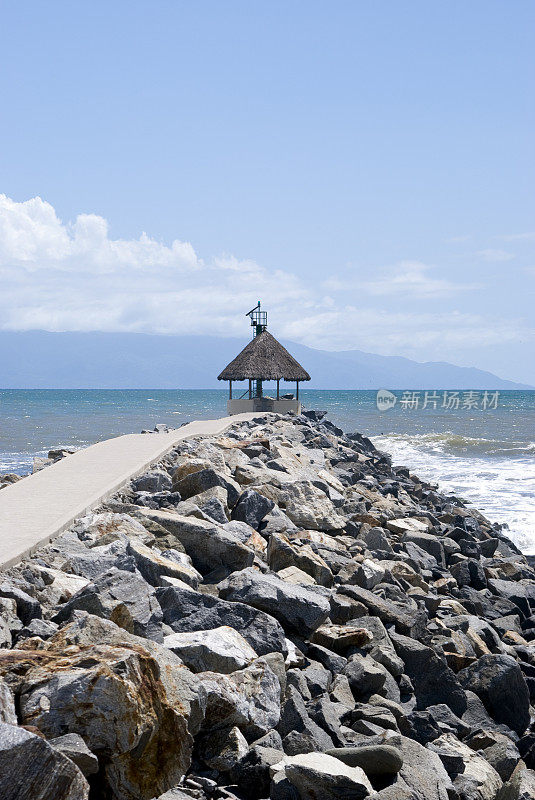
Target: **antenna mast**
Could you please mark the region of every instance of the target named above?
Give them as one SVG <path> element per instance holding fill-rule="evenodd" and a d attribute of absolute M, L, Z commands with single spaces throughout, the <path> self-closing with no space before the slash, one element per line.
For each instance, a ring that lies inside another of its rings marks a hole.
<path fill-rule="evenodd" d="M 267 327 L 267 312 L 261 310 L 261 302 L 258 301 L 257 305 L 245 315 L 251 317 L 251 326 L 254 328 L 253 333 L 253 338 L 260 335 Z"/>

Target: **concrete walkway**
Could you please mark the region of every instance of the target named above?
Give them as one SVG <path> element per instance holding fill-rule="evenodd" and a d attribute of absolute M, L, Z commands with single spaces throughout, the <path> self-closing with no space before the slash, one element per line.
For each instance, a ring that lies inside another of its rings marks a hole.
<path fill-rule="evenodd" d="M 214 420 L 196 421 L 167 433 L 129 434 L 102 441 L 83 449 L 36 473 L 0 490 L 0 569 L 13 565 L 42 545 L 46 544 L 71 525 L 74 520 L 107 499 L 134 477 L 144 472 L 149 465 L 157 461 L 181 440 L 196 435 L 219 435 L 234 423 L 254 418 L 258 414 L 246 413 Z"/>

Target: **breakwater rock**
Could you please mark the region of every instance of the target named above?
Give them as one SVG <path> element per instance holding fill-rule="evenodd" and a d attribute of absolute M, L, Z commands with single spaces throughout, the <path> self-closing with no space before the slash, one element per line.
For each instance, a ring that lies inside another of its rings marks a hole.
<path fill-rule="evenodd" d="M 535 572 L 502 530 L 456 498 L 443 496 L 404 467 L 396 467 L 361 434 L 346 435 L 314 410 L 298 417 L 267 414 L 233 425 L 223 437 L 188 439 L 98 510 L 81 519 L 46 548 L 0 575 L 0 796 L 5 800 L 236 800 L 350 800 L 527 800 L 535 797 Z"/>

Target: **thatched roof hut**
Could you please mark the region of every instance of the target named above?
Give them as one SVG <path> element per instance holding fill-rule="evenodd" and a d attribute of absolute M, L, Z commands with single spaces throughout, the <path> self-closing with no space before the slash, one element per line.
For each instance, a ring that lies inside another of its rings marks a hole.
<path fill-rule="evenodd" d="M 218 380 L 238 381 L 251 380 L 277 381 L 282 380 L 290 382 L 308 381 L 311 379 L 309 374 L 267 330 L 263 330 L 259 335 L 252 339 L 233 361 L 231 361 L 219 375 Z"/>

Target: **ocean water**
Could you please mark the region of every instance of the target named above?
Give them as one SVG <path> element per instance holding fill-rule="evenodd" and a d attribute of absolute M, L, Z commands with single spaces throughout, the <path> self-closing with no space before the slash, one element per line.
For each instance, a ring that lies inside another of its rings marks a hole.
<path fill-rule="evenodd" d="M 394 392 L 395 404 L 387 410 L 378 410 L 375 391 L 324 391 L 303 389 L 301 396 L 305 407 L 327 410 L 331 420 L 348 432 L 356 430 L 372 438 L 376 446 L 392 455 L 395 464 L 404 464 L 424 479 L 437 483 L 442 491 L 454 493 L 471 503 L 492 520 L 508 525 L 511 538 L 526 552 L 535 554 L 535 391 L 516 391 L 460 393 L 433 391 L 412 393 Z M 211 418 L 226 415 L 226 390 L 2 390 L 0 394 L 0 472 L 29 473 L 35 455 L 46 455 L 47 450 L 58 445 L 82 447 L 99 440 L 165 423 L 175 428 L 193 419 Z"/>

